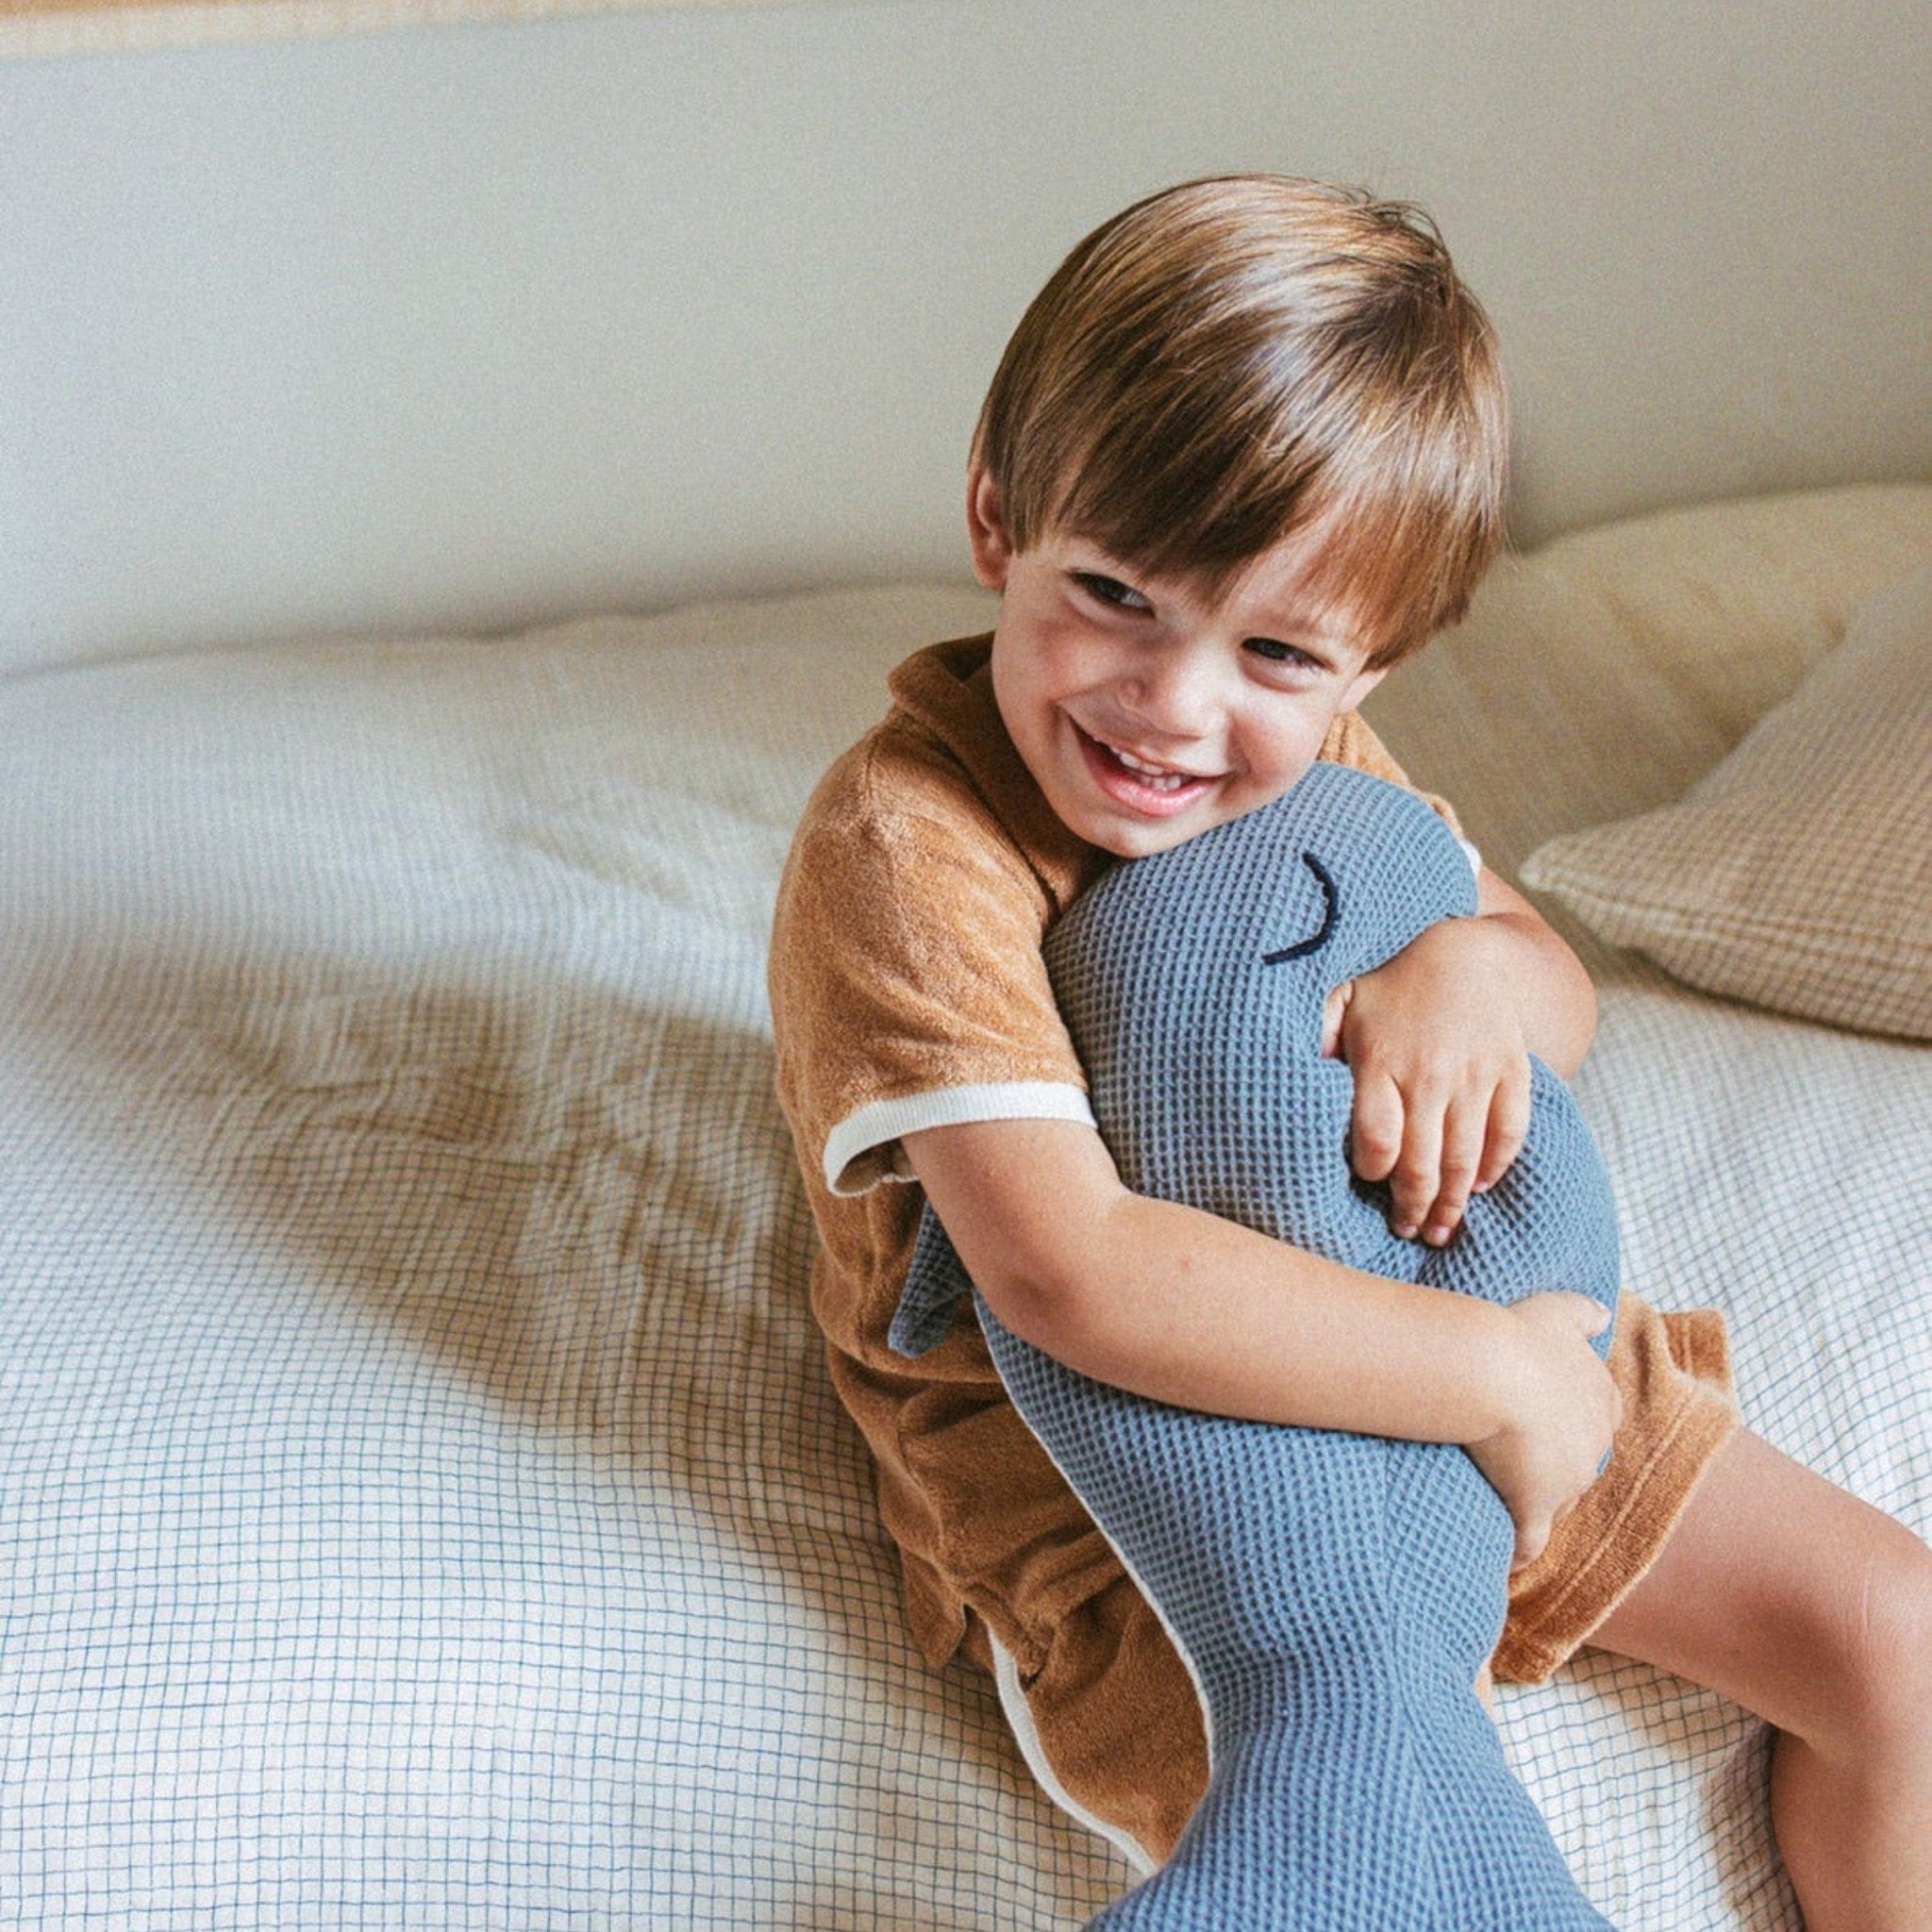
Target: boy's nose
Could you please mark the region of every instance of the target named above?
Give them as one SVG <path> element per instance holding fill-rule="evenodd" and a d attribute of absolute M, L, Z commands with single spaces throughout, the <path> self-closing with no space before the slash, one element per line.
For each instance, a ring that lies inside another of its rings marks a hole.
<path fill-rule="evenodd" d="M 1168 737 L 1188 738 L 1203 736 L 1211 724 L 1214 706 L 1212 669 L 1192 653 L 1174 652 L 1137 669 L 1134 675 L 1121 681 L 1120 695 L 1124 706 L 1150 727 Z"/>

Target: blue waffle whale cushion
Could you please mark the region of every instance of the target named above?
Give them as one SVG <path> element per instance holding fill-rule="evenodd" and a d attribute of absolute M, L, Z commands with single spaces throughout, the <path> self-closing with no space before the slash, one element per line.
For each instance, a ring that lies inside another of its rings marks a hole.
<path fill-rule="evenodd" d="M 971 1299 L 1009 1394 L 1170 1630 L 1201 1694 L 1211 1758 L 1208 1790 L 1168 1864 L 1091 1922 L 1112 1932 L 1571 1932 L 1607 1924 L 1583 1898 L 1504 1754 L 1473 1686 L 1501 1633 L 1514 1532 L 1504 1505 L 1461 1448 L 1238 1421 L 1157 1404 L 1074 1374 L 1002 1328 L 927 1208 L 891 1336 L 901 1352 L 918 1355 L 948 1332 L 962 1294 Z M 1500 1301 L 1563 1289 L 1615 1306 L 1619 1271 L 1614 1214 L 1604 1167 L 1566 1088 L 1533 1060 L 1531 1125 L 1521 1156 L 1441 1250 L 1392 1236 L 1385 1192 L 1355 1178 L 1345 1157 L 1353 1076 L 1319 1051 L 1329 990 L 1386 961 L 1435 921 L 1476 910 L 1470 862 L 1443 822 L 1412 793 L 1359 772 L 1321 762 L 1275 803 L 1158 856 L 1119 864 L 1074 905 L 1048 940 L 1056 992 L 1087 1071 L 1098 1124 L 1130 1189 L 1199 1207 L 1357 1268 Z"/>

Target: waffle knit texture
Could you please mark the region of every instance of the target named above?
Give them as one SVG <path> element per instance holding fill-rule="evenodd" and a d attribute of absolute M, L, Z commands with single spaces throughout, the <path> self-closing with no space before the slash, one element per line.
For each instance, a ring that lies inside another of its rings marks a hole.
<path fill-rule="evenodd" d="M 1112 1928 L 1295 1927 L 1300 1932 L 1557 1932 L 1606 1924 L 1576 1890 L 1538 1813 L 1508 1769 L 1473 1685 L 1503 1629 L 1512 1529 L 1501 1501 L 1460 1448 L 1237 1421 L 1153 1403 L 1075 1374 L 1008 1333 L 975 1295 L 980 1323 L 1012 1399 L 1149 1597 L 1198 1682 L 1211 1740 L 1208 1791 L 1165 1868 L 1091 1923 Z M 1354 1084 L 1345 1064 L 1320 1056 L 1323 1009 L 1330 989 L 1382 963 L 1439 919 L 1475 911 L 1469 864 L 1443 823 L 1414 794 L 1360 773 L 1324 763 L 1275 804 L 1155 858 L 1119 866 L 1079 901 L 1047 942 L 1055 988 L 1089 1075 L 1096 1116 L 1129 1188 L 1202 1208 L 1355 1268 L 1503 1301 L 1562 1288 L 1615 1307 L 1619 1275 L 1614 1211 L 1603 1166 L 1563 1084 L 1534 1062 L 1532 1124 L 1522 1155 L 1442 1250 L 1394 1238 L 1384 1193 L 1354 1179 L 1344 1151 Z M 892 1338 L 909 1355 L 941 1341 L 967 1277 L 928 1209 Z"/>

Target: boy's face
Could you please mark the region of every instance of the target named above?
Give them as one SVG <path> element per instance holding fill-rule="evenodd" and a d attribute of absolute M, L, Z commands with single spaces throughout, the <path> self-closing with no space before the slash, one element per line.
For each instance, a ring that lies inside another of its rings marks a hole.
<path fill-rule="evenodd" d="M 1310 767 L 1334 720 L 1357 706 L 1383 675 L 1364 668 L 1369 644 L 1352 635 L 1342 617 L 1302 588 L 1318 536 L 1299 535 L 1262 554 L 1224 596 L 1210 602 L 1182 580 L 1149 578 L 1074 535 L 1053 535 L 1019 552 L 1006 539 L 992 483 L 975 467 L 969 487 L 969 520 L 976 575 L 1003 596 L 991 661 L 996 702 L 1009 736 L 1058 816 L 1074 834 L 1116 856 L 1133 858 L 1167 849 L 1281 796 Z"/>

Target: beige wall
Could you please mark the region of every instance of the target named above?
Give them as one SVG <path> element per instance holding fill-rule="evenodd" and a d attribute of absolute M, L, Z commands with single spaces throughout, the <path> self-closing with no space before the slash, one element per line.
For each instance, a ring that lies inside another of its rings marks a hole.
<path fill-rule="evenodd" d="M 623 14 L 311 42 L 0 63 L 0 664 L 314 630 L 495 625 L 605 606 L 656 607 L 694 593 L 962 569 L 957 498 L 965 435 L 999 344 L 1036 283 L 1083 228 L 1141 191 L 1191 173 L 1259 165 L 1355 178 L 1430 204 L 1501 325 L 1519 400 L 1521 537 L 1701 495 L 1932 472 L 1931 36 L 1924 5 L 1442 0 L 1207 5 L 874 0 L 871 4 Z"/>

